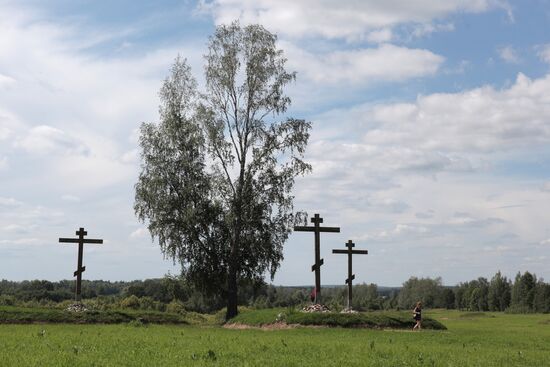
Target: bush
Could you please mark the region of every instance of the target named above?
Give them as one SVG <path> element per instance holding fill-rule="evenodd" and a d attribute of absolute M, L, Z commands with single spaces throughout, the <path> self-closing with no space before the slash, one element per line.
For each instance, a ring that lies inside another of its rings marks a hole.
<path fill-rule="evenodd" d="M 137 296 L 133 295 L 127 297 L 122 300 L 120 304 L 122 308 L 139 309 L 140 307 L 140 300 Z"/>
<path fill-rule="evenodd" d="M 139 308 L 143 310 L 156 310 L 155 303 L 155 301 L 150 297 L 143 297 L 139 298 Z"/>
<path fill-rule="evenodd" d="M 269 303 L 268 298 L 262 295 L 256 298 L 253 303 L 252 306 L 257 309 L 264 309 L 269 307 Z"/>
<path fill-rule="evenodd" d="M 100 296 L 93 299 L 86 300 L 85 303 L 88 309 L 99 310 L 103 311 L 112 310 L 118 308 L 120 308 L 114 297 Z M 67 306 L 73 302 L 71 301 L 64 301 L 68 303 Z"/>
<path fill-rule="evenodd" d="M 58 309 L 63 309 L 61 310 L 67 309 L 70 305 L 74 304 L 74 300 L 66 300 L 61 302 L 60 302 L 55 305 L 55 308 Z M 89 306 L 88 308 L 90 308 Z"/>
<path fill-rule="evenodd" d="M 175 313 L 185 315 L 187 312 L 182 302 L 174 300 L 167 305 L 166 306 L 166 312 L 173 313 Z"/>
<path fill-rule="evenodd" d="M 5 306 L 12 306 L 16 304 L 16 300 L 14 296 L 10 295 L 0 295 L 0 305 Z"/>

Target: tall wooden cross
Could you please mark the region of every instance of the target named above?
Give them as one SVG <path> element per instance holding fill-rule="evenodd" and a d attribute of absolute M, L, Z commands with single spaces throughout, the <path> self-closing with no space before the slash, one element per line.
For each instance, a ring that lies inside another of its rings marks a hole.
<path fill-rule="evenodd" d="M 348 284 L 348 309 L 351 309 L 352 301 L 352 280 L 355 279 L 355 275 L 352 272 L 352 254 L 368 254 L 368 250 L 351 250 L 355 245 L 350 239 L 346 244 L 347 250 L 333 249 L 332 252 L 334 254 L 348 254 L 348 277 L 346 280 L 346 284 Z"/>
<path fill-rule="evenodd" d="M 77 303 L 81 301 L 81 288 L 82 274 L 85 270 L 85 266 L 82 266 L 83 252 L 83 247 L 84 243 L 91 244 L 102 244 L 104 240 L 100 239 L 83 239 L 88 233 L 83 229 L 85 228 L 81 228 L 75 233 L 80 237 L 76 238 L 59 238 L 60 243 L 79 243 L 78 252 L 78 265 L 77 269 L 73 274 L 77 277 L 75 297 Z"/>
<path fill-rule="evenodd" d="M 321 301 L 320 292 L 321 294 L 321 287 L 320 268 L 324 261 L 320 257 L 320 232 L 327 232 L 340 233 L 340 227 L 321 227 L 320 224 L 323 223 L 323 218 L 320 217 L 319 214 L 315 214 L 313 218 L 311 218 L 311 222 L 314 223 L 314 226 L 295 226 L 294 231 L 314 232 L 315 244 L 315 263 L 312 267 L 312 271 L 315 271 L 315 303 L 320 303 Z"/>

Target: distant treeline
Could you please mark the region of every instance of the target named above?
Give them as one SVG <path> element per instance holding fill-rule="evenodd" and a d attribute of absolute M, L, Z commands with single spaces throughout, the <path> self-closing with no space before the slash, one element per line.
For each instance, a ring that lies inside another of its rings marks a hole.
<path fill-rule="evenodd" d="M 513 281 L 498 272 L 489 280 L 483 277 L 453 286 L 443 286 L 441 278 L 420 278 L 412 277 L 404 283 L 402 287 L 391 288 L 368 284 L 355 285 L 353 289 L 353 308 L 360 311 L 388 309 L 410 309 L 419 300 L 428 308 L 442 308 L 475 311 L 504 311 L 518 313 L 539 312 L 550 313 L 550 285 L 528 272 L 518 273 Z M 192 287 L 181 277 L 167 276 L 160 279 L 151 279 L 127 282 L 93 281 L 83 281 L 82 294 L 84 301 L 100 309 L 110 309 L 125 308 L 178 311 L 213 312 L 225 307 L 223 296 L 208 296 L 200 290 Z M 74 281 L 65 280 L 58 282 L 39 280 L 17 282 L 2 280 L 0 284 L 0 305 L 56 306 L 61 303 L 68 304 L 74 297 Z M 257 308 L 286 307 L 297 307 L 310 303 L 311 287 L 290 287 L 269 285 L 261 280 L 250 282 L 242 282 L 239 287 L 239 304 Z M 336 287 L 323 287 L 322 292 L 322 303 L 334 310 L 339 310 L 347 306 L 347 286 Z"/>

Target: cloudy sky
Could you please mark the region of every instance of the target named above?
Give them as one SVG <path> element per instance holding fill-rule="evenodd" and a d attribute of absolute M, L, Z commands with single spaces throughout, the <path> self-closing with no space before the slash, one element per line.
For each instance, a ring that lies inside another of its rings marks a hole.
<path fill-rule="evenodd" d="M 138 128 L 141 121 L 158 121 L 158 90 L 177 54 L 186 57 L 200 81 L 207 40 L 216 25 L 238 19 L 243 23 L 260 23 L 279 36 L 279 46 L 286 53 L 288 69 L 297 71 L 297 81 L 287 90 L 294 103 L 287 114 L 314 122 L 307 157 L 314 167 L 313 174 L 297 180 L 295 208 L 321 214 L 327 226 L 341 226 L 341 233 L 321 236 L 323 284 L 343 284 L 347 274 L 345 255 L 331 255 L 332 248 L 341 248 L 351 238 L 359 249 L 369 249 L 369 255 L 354 258 L 355 281 L 399 286 L 411 276 L 440 277 L 449 285 L 483 276 L 490 278 L 498 269 L 511 278 L 518 271 L 530 271 L 550 281 L 550 1 L 450 0 L 381 1 L 247 0 L 191 1 L 0 1 L 0 279 L 70 279 L 76 267 L 76 246 L 57 244 L 57 238 L 73 236 L 78 227 L 86 227 L 90 238 L 105 238 L 105 244 L 85 247 L 86 279 L 132 280 L 178 273 L 179 269 L 163 256 L 133 212 L 133 189 L 139 169 Z M 295 232 L 285 246 L 285 258 L 273 283 L 288 285 L 313 284 L 313 235 Z"/>

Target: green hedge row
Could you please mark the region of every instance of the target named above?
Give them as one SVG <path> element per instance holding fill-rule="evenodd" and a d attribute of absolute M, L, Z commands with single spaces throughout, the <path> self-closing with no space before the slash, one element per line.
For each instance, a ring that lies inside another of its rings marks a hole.
<path fill-rule="evenodd" d="M 135 321 L 143 323 L 154 323 L 189 324 L 185 316 L 172 313 L 149 311 L 97 311 L 71 312 L 57 309 L 37 308 L 26 308 L 5 306 L 0 308 L 0 323 L 65 323 L 103 323 L 107 324 L 124 323 Z"/>

